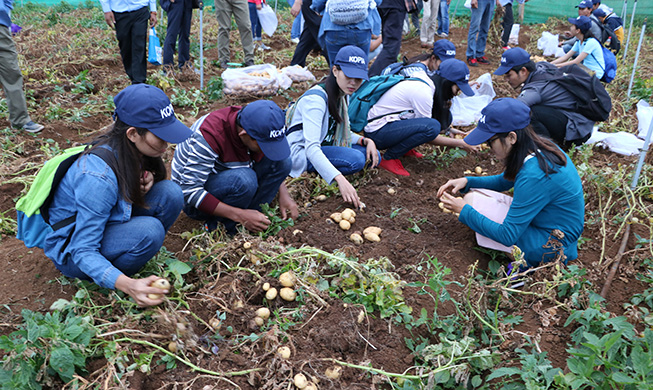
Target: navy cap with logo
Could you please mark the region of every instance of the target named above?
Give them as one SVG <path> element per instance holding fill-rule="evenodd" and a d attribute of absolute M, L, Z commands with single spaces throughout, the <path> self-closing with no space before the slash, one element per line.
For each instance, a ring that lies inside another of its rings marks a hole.
<path fill-rule="evenodd" d="M 605 10 L 601 8 L 598 8 L 591 13 L 598 18 L 602 18 L 607 16 L 607 14 Z"/>
<path fill-rule="evenodd" d="M 592 0 L 583 0 L 576 6 L 574 7 L 578 8 L 592 8 Z"/>
<path fill-rule="evenodd" d="M 456 59 L 449 59 L 442 62 L 439 68 L 439 73 L 441 77 L 455 83 L 466 96 L 473 96 L 474 92 L 469 85 L 470 70 L 463 61 Z"/>
<path fill-rule="evenodd" d="M 568 21 L 573 24 L 583 33 L 587 32 L 590 28 L 591 26 L 591 22 L 589 17 L 585 16 L 579 16 L 576 18 L 568 18 Z"/>
<path fill-rule="evenodd" d="M 367 61 L 368 55 L 363 50 L 356 46 L 350 45 L 341 48 L 333 61 L 333 65 L 338 65 L 347 77 L 352 78 L 367 80 L 369 79 L 368 74 L 368 68 Z"/>
<path fill-rule="evenodd" d="M 433 54 L 435 55 L 442 61 L 455 58 L 456 52 L 456 48 L 454 44 L 450 41 L 445 39 L 442 39 L 435 42 L 433 48 Z"/>
<path fill-rule="evenodd" d="M 522 129 L 530 124 L 530 110 L 529 106 L 519 100 L 511 98 L 499 98 L 489 103 L 481 112 L 481 116 L 475 129 L 463 139 L 468 145 L 478 145 L 487 141 L 495 135 Z"/>
<path fill-rule="evenodd" d="M 239 124 L 246 132 L 251 137 L 257 142 L 263 153 L 266 157 L 273 161 L 280 161 L 289 157 L 290 153 L 290 149 L 287 141 L 285 137 L 285 116 L 283 112 L 274 102 L 266 100 L 258 100 L 247 105 L 241 109 L 238 115 Z"/>
<path fill-rule="evenodd" d="M 503 53 L 501 58 L 500 65 L 494 73 L 496 75 L 503 75 L 510 71 L 513 67 L 520 66 L 527 64 L 530 60 L 530 54 L 522 48 L 516 47 L 507 50 Z"/>
<path fill-rule="evenodd" d="M 146 129 L 163 140 L 170 143 L 179 143 L 188 138 L 192 134 L 191 130 L 176 118 L 172 104 L 166 94 L 160 88 L 145 84 L 136 84 L 127 87 L 117 94 L 114 98 L 115 110 L 115 114 L 120 121 L 130 126 Z"/>

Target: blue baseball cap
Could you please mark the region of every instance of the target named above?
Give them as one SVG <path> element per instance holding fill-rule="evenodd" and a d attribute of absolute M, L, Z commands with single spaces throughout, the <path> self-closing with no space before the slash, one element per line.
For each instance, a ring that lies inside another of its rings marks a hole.
<path fill-rule="evenodd" d="M 472 96 L 475 94 L 469 85 L 470 72 L 468 66 L 463 61 L 456 59 L 449 59 L 442 62 L 439 68 L 439 72 L 440 76 L 455 83 L 465 95 Z"/>
<path fill-rule="evenodd" d="M 259 100 L 251 103 L 242 108 L 238 115 L 238 120 L 240 125 L 246 132 L 251 137 L 257 142 L 263 153 L 266 157 L 273 161 L 279 161 L 284 160 L 290 156 L 290 149 L 285 136 L 285 116 L 283 112 L 274 102 L 267 100 Z"/>
<path fill-rule="evenodd" d="M 504 75 L 514 67 L 524 65 L 530 61 L 530 54 L 522 48 L 516 47 L 507 50 L 503 53 L 501 58 L 500 65 L 498 69 L 492 74 L 499 75 Z"/>
<path fill-rule="evenodd" d="M 437 56 L 440 60 L 444 61 L 448 59 L 454 59 L 456 54 L 456 48 L 454 44 L 450 41 L 445 39 L 442 39 L 435 42 L 433 46 L 433 54 Z"/>
<path fill-rule="evenodd" d="M 568 18 L 568 21 L 573 24 L 580 30 L 584 33 L 588 31 L 589 30 L 591 26 L 591 22 L 589 17 L 585 16 L 579 16 L 575 18 Z"/>
<path fill-rule="evenodd" d="M 601 0 L 592 0 L 592 4 L 601 4 Z"/>
<path fill-rule="evenodd" d="M 114 112 L 118 119 L 129 126 L 146 129 L 164 141 L 171 143 L 180 143 L 189 137 L 192 133 L 190 129 L 176 118 L 172 104 L 166 94 L 160 89 L 154 86 L 143 84 L 137 84 L 126 87 L 114 97 L 115 110 Z"/>
<path fill-rule="evenodd" d="M 369 79 L 368 74 L 368 68 L 367 61 L 368 55 L 363 50 L 356 46 L 350 45 L 341 48 L 333 61 L 333 65 L 338 65 L 348 78 L 353 78 L 367 80 Z"/>
<path fill-rule="evenodd" d="M 599 17 L 606 17 L 607 15 L 606 11 L 604 9 L 600 8 L 598 8 L 591 13 L 598 18 Z"/>
<path fill-rule="evenodd" d="M 592 8 L 592 0 L 583 0 L 574 8 Z"/>
<path fill-rule="evenodd" d="M 487 141 L 495 135 L 502 133 L 506 133 L 524 128 L 530 124 L 530 110 L 529 106 L 519 100 L 512 98 L 499 98 L 489 103 L 481 112 L 481 116 L 476 128 L 468 135 L 463 140 L 470 145 L 478 145 Z"/>

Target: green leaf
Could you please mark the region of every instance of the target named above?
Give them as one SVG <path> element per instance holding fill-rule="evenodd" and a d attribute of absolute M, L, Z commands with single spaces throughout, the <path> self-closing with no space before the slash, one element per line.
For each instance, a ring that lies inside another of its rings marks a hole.
<path fill-rule="evenodd" d="M 68 347 L 62 346 L 52 350 L 49 364 L 58 374 L 65 382 L 69 382 L 72 378 L 73 374 L 75 373 L 74 368 L 73 360 L 74 358 L 73 354 Z"/>
<path fill-rule="evenodd" d="M 650 359 L 648 355 L 643 350 L 641 346 L 637 345 L 633 349 L 631 353 L 631 357 L 634 370 L 640 375 L 644 376 L 653 370 L 653 363 Z"/>
<path fill-rule="evenodd" d="M 567 360 L 567 364 L 571 372 L 577 374 L 581 376 L 585 376 L 585 367 L 584 362 L 583 362 L 579 359 L 575 358 L 571 358 Z"/>
<path fill-rule="evenodd" d="M 185 263 L 181 261 L 177 260 L 173 260 L 168 266 L 171 272 L 176 273 L 180 274 L 178 275 L 183 275 L 191 271 L 191 267 L 189 266 Z"/>
<path fill-rule="evenodd" d="M 612 374 L 612 381 L 613 379 L 616 383 L 625 384 L 630 384 L 635 383 L 635 379 L 621 372 L 616 372 Z"/>
<path fill-rule="evenodd" d="M 483 382 L 483 381 L 479 375 L 476 375 L 472 377 L 471 382 L 473 387 L 479 387 Z"/>
<path fill-rule="evenodd" d="M 502 367 L 497 369 L 486 378 L 486 381 L 490 381 L 493 379 L 498 378 L 503 376 L 507 376 L 509 377 L 513 375 L 518 375 L 523 371 L 519 369 L 512 367 Z"/>

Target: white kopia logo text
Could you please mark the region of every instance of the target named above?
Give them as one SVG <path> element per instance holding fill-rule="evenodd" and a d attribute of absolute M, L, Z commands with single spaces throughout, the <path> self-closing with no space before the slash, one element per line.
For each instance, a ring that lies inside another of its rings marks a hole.
<path fill-rule="evenodd" d="M 451 56 L 455 56 L 456 54 L 456 50 L 446 50 L 446 55 Z"/>
<path fill-rule="evenodd" d="M 508 60 L 504 57 L 501 58 L 501 63 L 506 63 L 507 61 Z"/>
<path fill-rule="evenodd" d="M 283 129 L 280 129 L 276 130 L 271 130 L 269 134 L 269 138 L 271 139 L 275 139 L 281 137 L 285 134 L 285 130 Z"/>
<path fill-rule="evenodd" d="M 362 57 L 358 56 L 350 56 L 348 62 L 353 63 L 358 63 L 365 64 L 365 60 Z"/>
<path fill-rule="evenodd" d="M 485 123 L 485 115 L 481 115 L 479 119 L 479 123 Z"/>
<path fill-rule="evenodd" d="M 169 105 L 162 109 L 160 111 L 162 119 L 164 119 L 172 115 L 174 115 L 174 110 L 172 104 L 169 104 Z"/>

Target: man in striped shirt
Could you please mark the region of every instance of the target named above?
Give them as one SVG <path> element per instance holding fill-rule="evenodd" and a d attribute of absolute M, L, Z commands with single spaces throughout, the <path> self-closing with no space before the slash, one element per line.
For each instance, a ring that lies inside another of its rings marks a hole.
<path fill-rule="evenodd" d="M 292 218 L 298 217 L 298 207 L 290 196 L 284 182 L 292 166 L 289 147 L 285 137 L 285 117 L 282 110 L 272 101 L 258 100 L 244 107 L 236 106 L 226 107 L 207 114 L 194 123 L 191 128 L 193 135 L 177 147 L 172 164 L 172 180 L 181 186 L 185 202 L 184 212 L 192 218 L 204 221 L 206 230 L 213 231 L 219 222 L 223 223 L 228 234 L 235 234 L 237 223 L 253 232 L 265 231 L 271 222 L 260 210 L 260 205 L 270 203 L 279 192 L 279 203 L 282 217 L 286 218 L 289 212 Z"/>

